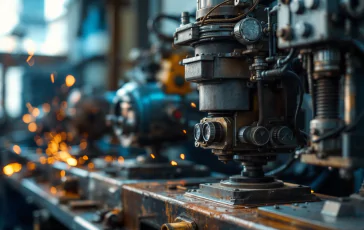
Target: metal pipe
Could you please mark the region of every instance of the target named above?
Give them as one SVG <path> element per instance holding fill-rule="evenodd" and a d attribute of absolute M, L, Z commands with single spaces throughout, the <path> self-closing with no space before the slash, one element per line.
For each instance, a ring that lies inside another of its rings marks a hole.
<path fill-rule="evenodd" d="M 174 223 L 167 223 L 162 225 L 161 230 L 194 230 L 194 228 L 192 224 L 187 222 L 178 222 Z"/>
<path fill-rule="evenodd" d="M 120 21 L 119 14 L 121 2 L 114 0 L 110 0 L 108 6 L 110 17 L 109 16 L 110 22 L 110 42 L 108 58 L 109 64 L 109 69 L 107 85 L 108 90 L 118 90 L 118 82 L 120 74 L 120 37 Z"/>
<path fill-rule="evenodd" d="M 257 126 L 259 126 L 263 125 L 264 121 L 264 89 L 264 84 L 262 80 L 259 80 L 257 83 L 258 98 L 259 108 L 259 118 Z"/>

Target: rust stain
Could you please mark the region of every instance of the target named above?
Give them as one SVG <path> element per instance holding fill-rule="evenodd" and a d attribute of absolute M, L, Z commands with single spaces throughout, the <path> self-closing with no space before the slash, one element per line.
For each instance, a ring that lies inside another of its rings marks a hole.
<path fill-rule="evenodd" d="M 165 213 L 168 220 L 168 223 L 170 223 L 174 221 L 172 217 L 173 206 L 168 203 L 168 201 L 166 201 L 165 204 Z"/>

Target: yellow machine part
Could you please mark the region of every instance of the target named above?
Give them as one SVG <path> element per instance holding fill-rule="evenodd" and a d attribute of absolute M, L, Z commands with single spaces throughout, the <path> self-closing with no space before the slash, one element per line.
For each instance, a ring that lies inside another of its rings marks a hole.
<path fill-rule="evenodd" d="M 170 94 L 174 94 L 185 95 L 192 91 L 190 83 L 185 81 L 184 74 L 184 66 L 182 66 L 178 63 L 185 57 L 180 54 L 172 54 L 167 58 L 163 59 L 161 65 L 161 69 L 157 75 L 157 80 L 161 83 L 165 93 Z"/>

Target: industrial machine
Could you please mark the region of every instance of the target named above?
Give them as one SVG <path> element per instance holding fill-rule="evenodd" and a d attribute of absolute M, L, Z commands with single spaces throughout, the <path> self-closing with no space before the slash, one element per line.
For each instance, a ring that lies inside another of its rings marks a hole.
<path fill-rule="evenodd" d="M 140 62 L 142 66 L 136 66 L 142 69 L 143 76 L 126 83 L 117 91 L 110 117 L 115 132 L 124 147 L 142 147 L 147 149 L 147 154 L 140 156 L 130 164 L 125 163 L 123 171 L 129 175 L 133 174 L 139 179 L 148 177 L 149 179 L 178 177 L 179 178 L 193 175 L 207 176 L 209 173 L 205 167 L 194 165 L 178 155 L 178 159 L 168 159 L 168 147 L 172 145 L 174 149 L 189 139 L 187 133 L 192 132 L 192 123 L 198 120 L 198 112 L 195 108 L 198 100 L 196 93 L 191 93 L 191 85 L 183 80 L 183 70 L 178 64 L 178 54 L 173 54 L 163 57 L 160 68 L 153 60 L 155 54 L 151 56 L 147 55 Z"/>
<path fill-rule="evenodd" d="M 7 178 L 10 183 L 70 229 L 157 229 L 170 230 L 233 229 L 364 229 L 364 184 L 349 197 L 335 197 L 316 193 L 307 185 L 288 183 L 278 179 L 277 174 L 286 170 L 296 161 L 311 165 L 339 169 L 341 178 L 349 183 L 360 168 L 364 168 L 364 101 L 364 82 L 362 78 L 364 46 L 364 0 L 197 0 L 196 21 L 191 21 L 191 13 L 182 12 L 179 26 L 173 36 L 161 34 L 157 27 L 158 22 L 164 18 L 176 21 L 176 17 L 164 15 L 158 17 L 148 25 L 157 33 L 159 39 L 174 43 L 174 48 L 192 47 L 195 54 L 186 56 L 185 50 L 153 49 L 144 52 L 136 59 L 138 63 L 129 75 L 129 80 L 117 92 L 107 120 L 112 127 L 122 146 L 144 148 L 146 153 L 135 158 L 107 156 L 99 162 L 97 158 L 77 167 L 70 161 L 51 163 L 44 161 L 45 155 L 25 154 L 24 148 L 21 154 L 12 154 L 22 166 L 9 164 L 12 174 Z M 178 152 L 178 146 L 189 142 L 193 148 L 189 154 L 198 154 L 201 149 L 210 150 L 223 163 L 234 161 L 244 167 L 240 174 L 227 177 L 211 173 L 207 167 L 186 160 L 185 152 Z M 86 133 L 92 141 L 104 133 L 108 125 L 93 122 L 94 117 L 104 117 L 106 108 L 93 99 L 84 104 L 68 108 L 82 108 L 83 113 L 73 116 L 79 135 Z M 309 132 L 305 132 L 300 124 L 304 94 L 310 94 L 313 111 Z M 268 173 L 264 168 L 269 162 L 274 162 L 278 155 L 289 155 L 289 161 Z M 42 226 L 42 217 L 37 216 L 39 222 L 37 226 Z"/>
<path fill-rule="evenodd" d="M 360 75 L 362 70 L 363 40 L 362 36 L 364 5 L 363 1 L 293 1 L 287 2 L 281 1 L 278 10 L 278 47 L 284 49 L 290 49 L 294 52 L 300 52 L 302 63 L 306 69 L 309 92 L 312 97 L 313 113 L 314 118 L 310 124 L 310 142 L 307 148 L 303 149 L 302 162 L 330 167 L 342 168 L 342 176 L 349 176 L 352 170 L 364 166 L 362 151 L 364 146 L 361 141 L 363 137 L 363 120 L 364 112 L 363 96 L 360 89 L 363 85 L 363 80 Z"/>
<path fill-rule="evenodd" d="M 82 90 L 74 89 L 76 90 L 71 91 L 68 98 L 66 114 L 69 121 L 68 129 L 71 133 L 80 143 L 80 148 L 76 155 L 81 157 L 85 155 L 89 158 L 106 155 L 108 154 L 103 152 L 96 146 L 96 141 L 100 139 L 104 136 L 112 133 L 112 128 L 106 124 L 106 117 L 109 110 L 110 104 L 104 96 L 88 95 Z"/>
<path fill-rule="evenodd" d="M 221 202 L 220 196 L 229 197 L 224 202 L 230 204 L 258 204 L 270 202 L 305 201 L 313 199 L 309 188 L 303 186 L 299 188 L 290 186 L 276 180 L 271 176 L 264 175 L 263 167 L 267 162 L 275 160 L 275 156 L 279 153 L 293 153 L 299 144 L 304 144 L 304 138 L 298 126 L 298 118 L 302 102 L 303 89 L 301 79 L 295 72 L 287 67 L 293 57 L 294 53 L 286 55 L 275 48 L 273 27 L 276 18 L 271 15 L 268 2 L 230 1 L 224 1 L 214 5 L 209 2 L 200 1 L 196 14 L 197 23 L 189 23 L 185 19 L 188 15 L 183 14 L 182 24 L 175 33 L 175 45 L 192 45 L 195 50 L 195 56 L 183 60 L 186 70 L 185 76 L 187 81 L 199 83 L 200 110 L 208 112 L 208 116 L 202 119 L 200 123 L 196 124 L 194 130 L 195 146 L 210 149 L 222 161 L 233 161 L 241 162 L 244 168 L 240 175 L 232 176 L 227 180 L 218 184 L 204 185 L 196 192 L 191 192 L 191 196 L 199 196 Z M 255 192 L 246 199 L 247 195 L 251 193 L 252 188 Z M 274 195 L 267 196 L 274 190 Z"/>
<path fill-rule="evenodd" d="M 186 81 L 198 83 L 201 111 L 208 112 L 208 116 L 194 126 L 195 146 L 210 149 L 222 161 L 240 161 L 244 167 L 240 175 L 230 177 L 218 183 L 191 184 L 180 190 L 178 184 L 165 186 L 148 184 L 125 185 L 123 196 L 125 207 L 141 207 L 140 209 L 126 208 L 124 214 L 129 217 L 126 226 L 131 229 L 151 227 L 165 229 L 241 229 L 249 228 L 300 229 L 361 229 L 363 225 L 364 208 L 363 197 L 360 192 L 348 198 L 332 198 L 313 193 L 307 186 L 284 183 L 271 177 L 276 171 L 264 173 L 263 167 L 267 162 L 275 160 L 275 156 L 280 153 L 292 154 L 293 158 L 306 163 L 329 167 L 341 168 L 341 176 L 348 178 L 353 170 L 363 166 L 362 148 L 363 130 L 361 119 L 364 115 L 360 88 L 363 84 L 360 74 L 363 51 L 362 24 L 364 5 L 362 1 L 264 1 L 254 0 L 217 1 L 197 0 L 196 22 L 190 22 L 188 12 L 182 12 L 180 27 L 174 33 L 174 45 L 179 46 L 193 46 L 195 55 L 183 60 Z M 306 84 L 312 97 L 314 118 L 310 125 L 310 134 L 303 133 L 298 124 Z M 339 109 L 342 101 L 345 109 Z M 280 170 L 290 166 L 288 162 Z"/>

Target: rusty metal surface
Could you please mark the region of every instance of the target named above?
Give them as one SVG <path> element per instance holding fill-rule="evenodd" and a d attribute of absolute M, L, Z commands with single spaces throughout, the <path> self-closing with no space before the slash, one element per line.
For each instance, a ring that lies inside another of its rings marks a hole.
<path fill-rule="evenodd" d="M 105 229 L 101 224 L 97 224 L 92 222 L 96 209 L 92 208 L 82 209 L 82 208 L 74 210 L 64 204 L 60 204 L 58 195 L 51 194 L 49 184 L 40 184 L 31 179 L 21 179 L 14 175 L 12 177 L 8 177 L 7 180 L 12 186 L 23 194 L 29 201 L 33 202 L 42 207 L 48 210 L 55 218 L 66 226 L 71 229 L 88 230 L 92 230 Z"/>
<path fill-rule="evenodd" d="M 257 208 L 249 208 L 237 205 L 233 206 L 229 205 L 225 205 L 197 198 L 183 195 L 187 189 L 178 189 L 178 187 L 183 187 L 189 189 L 197 189 L 199 184 L 192 184 L 186 181 L 181 183 L 170 183 L 166 184 L 154 182 L 148 183 L 142 183 L 123 186 L 123 193 L 122 197 L 124 206 L 123 213 L 124 224 L 126 229 L 159 229 L 164 223 L 173 223 L 177 217 L 183 217 L 191 220 L 197 225 L 197 229 L 293 229 L 310 229 L 310 225 L 305 223 L 285 222 L 283 218 L 278 217 L 272 218 L 266 216 L 260 215 Z"/>
<path fill-rule="evenodd" d="M 149 179 L 139 180 L 128 179 L 120 174 L 120 168 L 116 167 L 112 172 L 116 171 L 118 173 L 110 173 L 110 170 L 105 170 L 105 167 L 91 169 L 82 166 L 76 167 L 71 167 L 65 163 L 61 162 L 56 162 L 53 164 L 43 164 L 39 163 L 39 156 L 27 154 L 25 150 L 21 157 L 25 163 L 31 161 L 37 162 L 37 169 L 40 172 L 34 172 L 29 173 L 26 169 L 7 178 L 15 189 L 21 191 L 24 195 L 32 200 L 38 205 L 50 211 L 54 217 L 71 228 L 75 226 L 82 225 L 88 226 L 83 229 L 97 229 L 92 227 L 94 224 L 91 220 L 94 218 L 96 211 L 107 210 L 122 209 L 123 206 L 121 198 L 122 194 L 122 186 L 126 184 L 139 183 L 144 183 L 150 181 Z M 62 185 L 62 181 L 68 177 L 74 180 L 78 180 L 78 183 L 73 184 L 78 188 L 68 188 L 72 193 L 66 191 Z M 197 185 L 204 180 L 209 180 L 215 176 L 215 175 L 205 178 L 198 178 L 198 177 L 187 179 L 189 182 Z M 215 182 L 220 180 L 225 177 L 220 174 L 216 174 Z M 159 183 L 170 183 L 165 179 L 153 179 Z M 45 175 L 39 179 L 38 174 Z M 182 181 L 178 179 L 174 179 L 175 182 Z M 83 216 L 87 216 L 86 220 Z"/>
<path fill-rule="evenodd" d="M 65 175 L 79 178 L 79 193 L 82 198 L 102 202 L 104 208 L 121 208 L 122 205 L 121 200 L 121 189 L 122 185 L 136 183 L 152 181 L 165 182 L 169 176 L 171 181 L 178 181 L 179 176 L 184 175 L 192 181 L 200 181 L 199 177 L 205 174 L 207 179 L 210 178 L 216 178 L 221 179 L 225 177 L 224 175 L 215 173 L 216 174 L 209 175 L 209 171 L 205 166 L 203 169 L 191 170 L 190 172 L 191 167 L 177 167 L 164 164 L 165 168 L 171 168 L 177 174 L 173 174 L 171 170 L 169 175 L 163 174 L 161 177 L 155 176 L 151 178 L 146 177 L 142 179 L 133 179 L 128 177 L 128 173 L 124 171 L 126 167 L 116 168 L 112 170 L 97 169 L 91 170 L 87 168 L 80 168 L 70 167 L 66 164 L 61 162 L 56 162 L 52 167 L 50 179 L 54 185 L 61 180 L 61 171 L 64 171 Z M 143 168 L 139 171 L 139 175 L 149 172 L 149 175 L 155 175 L 149 170 L 143 170 Z M 156 168 L 154 167 L 155 170 L 163 170 L 162 164 Z M 195 164 L 193 167 L 197 168 L 201 166 Z"/>
<path fill-rule="evenodd" d="M 271 218 L 279 218 L 291 223 L 294 222 L 300 223 L 311 226 L 312 229 L 360 229 L 364 229 L 364 201 L 360 201 L 356 199 L 347 199 L 349 200 L 335 201 L 323 201 L 310 203 L 290 205 L 285 205 L 262 207 L 259 208 L 259 214 Z M 335 203 L 343 205 L 349 205 L 354 208 L 350 211 L 347 209 L 344 211 L 348 213 L 341 213 L 335 216 L 336 210 L 335 205 L 326 205 L 329 203 Z"/>

